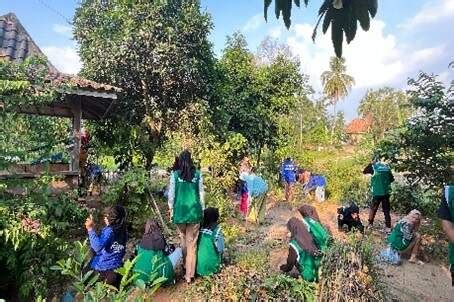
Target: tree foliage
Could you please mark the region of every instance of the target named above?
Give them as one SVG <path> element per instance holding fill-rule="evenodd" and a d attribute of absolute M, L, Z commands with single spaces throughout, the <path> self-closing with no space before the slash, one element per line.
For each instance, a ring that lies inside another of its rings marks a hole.
<path fill-rule="evenodd" d="M 330 61 L 330 70 L 324 71 L 321 75 L 321 79 L 323 87 L 323 91 L 328 100 L 331 105 L 336 105 L 338 101 L 344 98 L 348 95 L 349 91 L 354 84 L 355 83 L 354 78 L 346 73 L 345 59 L 343 58 L 332 57 Z"/>
<path fill-rule="evenodd" d="M 229 37 L 218 67 L 223 79 L 219 89 L 220 97 L 217 112 L 214 116 L 217 121 L 222 121 L 227 131 L 232 131 L 242 134 L 247 140 L 251 151 L 259 151 L 265 146 L 273 148 L 279 144 L 279 117 L 289 114 L 295 107 L 297 98 L 303 87 L 304 78 L 299 71 L 299 63 L 279 53 L 268 65 L 256 65 L 254 56 L 247 48 L 247 44 L 242 34 L 237 33 Z"/>
<path fill-rule="evenodd" d="M 323 0 L 318 12 L 319 18 L 314 30 L 313 37 L 314 42 L 318 26 L 323 17 L 322 32 L 325 34 L 331 24 L 331 38 L 336 56 L 342 58 L 342 47 L 345 34 L 348 45 L 354 39 L 357 31 L 358 23 L 364 31 L 368 31 L 370 27 L 370 19 L 376 16 L 378 8 L 378 0 Z M 285 26 L 289 29 L 291 22 L 292 0 L 275 0 L 275 13 L 277 20 L 282 15 Z M 264 0 L 264 16 L 266 21 L 268 9 L 273 0 Z M 293 0 L 294 4 L 300 8 L 300 0 Z M 304 4 L 307 6 L 309 0 L 304 0 Z"/>
<path fill-rule="evenodd" d="M 207 38 L 212 27 L 211 18 L 205 13 L 201 13 L 198 0 L 155 1 L 115 1 L 83 0 L 76 12 L 74 20 L 75 39 L 79 42 L 81 59 L 84 63 L 81 74 L 98 81 L 113 84 L 124 89 L 124 96 L 120 99 L 117 109 L 117 118 L 101 126 L 98 134 L 103 137 L 103 141 L 113 146 L 121 141 L 123 146 L 113 150 L 117 156 L 122 155 L 122 161 L 131 161 L 134 154 L 144 159 L 145 165 L 150 165 L 156 148 L 162 143 L 165 132 L 178 124 L 180 113 L 187 105 L 207 99 L 212 90 L 211 79 L 214 63 L 211 44 Z M 121 124 L 125 127 L 112 127 L 113 124 Z"/>
<path fill-rule="evenodd" d="M 370 120 L 372 137 L 375 143 L 384 138 L 387 131 L 401 126 L 411 113 L 411 108 L 408 102 L 406 94 L 403 92 L 387 87 L 376 90 L 372 90 L 368 91 L 361 101 L 359 106 L 358 111 L 362 118 Z"/>
<path fill-rule="evenodd" d="M 445 184 L 453 182 L 453 176 L 452 165 L 454 158 L 453 148 L 454 144 L 454 116 L 453 112 L 454 98 L 454 82 L 447 89 L 435 76 L 424 73 L 420 73 L 417 79 L 412 79 L 408 82 L 412 88 L 409 92 L 409 102 L 415 109 L 415 113 L 405 121 L 403 127 L 385 139 L 379 146 L 377 152 L 390 160 L 395 170 L 404 172 L 410 183 L 418 183 L 435 188 L 440 188 Z"/>

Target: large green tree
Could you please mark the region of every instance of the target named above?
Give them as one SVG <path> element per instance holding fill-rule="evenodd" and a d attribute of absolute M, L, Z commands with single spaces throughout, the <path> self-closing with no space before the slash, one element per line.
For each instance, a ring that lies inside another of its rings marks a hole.
<path fill-rule="evenodd" d="M 395 90 L 388 87 L 368 91 L 361 101 L 358 110 L 359 114 L 365 119 L 369 119 L 371 123 L 370 129 L 374 143 L 375 143 L 384 138 L 385 134 L 387 131 L 398 127 L 403 124 L 411 112 L 411 108 L 406 95 L 404 92 Z"/>
<path fill-rule="evenodd" d="M 403 126 L 387 136 L 378 146 L 377 152 L 390 160 L 395 170 L 404 172 L 410 183 L 431 187 L 435 189 L 441 189 L 443 185 L 453 182 L 454 142 L 454 114 L 453 110 L 454 98 L 454 82 L 447 88 L 434 76 L 421 72 L 417 79 L 410 80 L 411 90 L 409 90 L 409 102 L 415 109 L 414 114 L 406 120 Z"/>
<path fill-rule="evenodd" d="M 213 115 L 219 125 L 221 120 L 228 131 L 240 133 L 248 140 L 250 150 L 257 152 L 259 159 L 262 148 L 266 146 L 272 149 L 279 144 L 279 118 L 288 114 L 295 108 L 298 94 L 302 90 L 304 78 L 299 71 L 299 63 L 289 59 L 285 56 L 279 55 L 266 65 L 257 65 L 254 56 L 248 49 L 244 36 L 237 32 L 228 38 L 218 68 L 223 78 L 219 87 L 220 101 L 216 107 L 218 112 Z"/>
<path fill-rule="evenodd" d="M 132 158 L 139 156 L 146 165 L 151 165 L 156 148 L 163 142 L 166 131 L 178 126 L 181 113 L 187 106 L 210 98 L 214 65 L 212 46 L 208 38 L 212 25 L 209 15 L 201 12 L 199 0 L 148 1 L 134 0 L 130 1 L 116 0 L 109 1 L 93 0 L 83 0 L 76 12 L 74 20 L 74 29 L 75 39 L 80 43 L 80 53 L 83 64 L 82 74 L 94 80 L 115 85 L 123 89 L 124 93 L 118 103 L 116 110 L 116 117 L 97 127 L 97 135 L 101 142 L 106 143 L 123 162 L 131 162 Z"/>

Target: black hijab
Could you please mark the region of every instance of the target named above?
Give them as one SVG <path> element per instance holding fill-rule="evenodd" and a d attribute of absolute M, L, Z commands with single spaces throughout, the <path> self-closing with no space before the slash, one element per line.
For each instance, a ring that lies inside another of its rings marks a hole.
<path fill-rule="evenodd" d="M 109 223 L 109 227 L 111 227 L 113 231 L 114 235 L 114 240 L 121 244 L 125 245 L 127 238 L 126 211 L 123 206 L 119 205 L 108 207 L 104 212 L 105 217 L 106 217 Z"/>
<path fill-rule="evenodd" d="M 219 212 L 217 208 L 215 208 L 209 207 L 204 210 L 204 216 L 202 226 L 202 228 L 205 228 L 213 230 L 217 225 L 219 217 Z"/>
<path fill-rule="evenodd" d="M 148 219 L 145 226 L 145 231 L 139 244 L 143 248 L 149 250 L 164 250 L 166 246 L 166 242 L 158 222 L 154 219 Z"/>

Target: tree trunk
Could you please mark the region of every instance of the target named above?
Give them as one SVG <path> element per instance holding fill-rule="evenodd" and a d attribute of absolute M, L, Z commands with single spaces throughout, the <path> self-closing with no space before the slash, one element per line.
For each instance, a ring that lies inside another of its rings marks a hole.
<path fill-rule="evenodd" d="M 259 167 L 261 158 L 262 146 L 259 146 L 257 155 L 257 159 L 256 168 L 258 168 Z"/>

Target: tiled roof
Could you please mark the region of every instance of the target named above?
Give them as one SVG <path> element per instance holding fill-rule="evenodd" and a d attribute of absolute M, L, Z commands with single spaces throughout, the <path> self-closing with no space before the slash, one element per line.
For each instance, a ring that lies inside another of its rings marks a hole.
<path fill-rule="evenodd" d="M 361 134 L 366 133 L 369 131 L 371 124 L 371 119 L 369 118 L 357 118 L 353 120 L 346 126 L 346 133 L 349 134 Z"/>
<path fill-rule="evenodd" d="M 59 84 L 65 83 L 73 86 L 77 88 L 84 89 L 100 91 L 111 92 L 121 92 L 121 89 L 107 84 L 103 84 L 93 81 L 84 78 L 76 75 L 65 74 L 58 72 L 50 74 L 50 79 L 52 83 Z"/>
<path fill-rule="evenodd" d="M 4 59 L 12 61 L 17 61 L 19 62 L 32 55 L 44 56 L 43 52 L 39 48 L 22 25 L 14 13 L 9 13 L 0 17 L 0 59 Z M 49 67 L 52 72 L 56 72 L 57 71 L 49 61 L 48 63 Z"/>
<path fill-rule="evenodd" d="M 11 61 L 20 62 L 31 56 L 45 56 L 22 25 L 14 13 L 9 13 L 0 17 L 0 59 L 5 59 Z M 49 80 L 56 84 L 67 83 L 81 89 L 85 89 L 108 92 L 120 92 L 120 88 L 105 84 L 101 84 L 78 76 L 61 73 L 47 60 L 50 72 Z"/>

